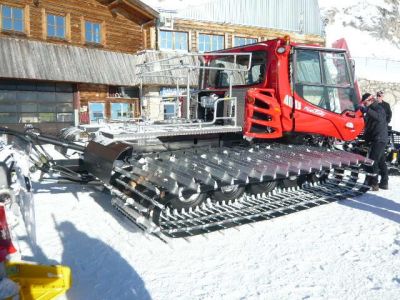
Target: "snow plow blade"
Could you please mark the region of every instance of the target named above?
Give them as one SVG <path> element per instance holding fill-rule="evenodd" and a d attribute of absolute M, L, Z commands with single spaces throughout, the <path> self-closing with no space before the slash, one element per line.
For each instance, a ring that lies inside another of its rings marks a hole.
<path fill-rule="evenodd" d="M 124 156 L 132 153 L 132 149 L 129 145 L 122 143 L 114 143 L 107 146 L 91 141 L 87 146 L 84 152 L 84 166 L 88 172 L 94 175 L 105 183 L 109 183 L 111 176 L 112 170 L 114 166 L 114 162 L 118 159 L 120 159 Z"/>
<path fill-rule="evenodd" d="M 71 287 L 72 281 L 70 268 L 60 265 L 49 266 L 15 262 L 8 262 L 6 265 L 6 270 L 8 278 L 18 283 L 20 287 L 20 299 L 23 300 L 37 300 L 35 299 L 46 300 L 55 299 L 66 292 Z"/>

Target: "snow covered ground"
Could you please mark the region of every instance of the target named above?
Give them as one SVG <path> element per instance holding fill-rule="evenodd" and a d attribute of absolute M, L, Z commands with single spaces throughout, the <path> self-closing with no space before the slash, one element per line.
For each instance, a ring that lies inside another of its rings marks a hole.
<path fill-rule="evenodd" d="M 400 177 L 390 177 L 390 191 L 369 192 L 361 197 L 337 202 L 276 219 L 191 238 L 188 242 L 182 239 L 175 240 L 167 245 L 157 239 L 145 236 L 129 221 L 111 206 L 109 196 L 91 187 L 74 184 L 34 183 L 35 229 L 36 235 L 28 236 L 20 224 L 13 229 L 19 253 L 22 259 L 35 263 L 68 265 L 73 271 L 73 286 L 63 299 L 75 300 L 128 299 L 335 299 L 400 299 Z M 359 49 L 367 53 L 372 46 L 360 45 Z M 146 0 L 163 6 L 169 1 Z M 337 28 L 328 36 L 335 41 L 334 32 L 345 33 Z M 354 1 L 335 1 L 335 5 L 344 5 Z M 175 1 L 177 5 L 185 5 L 188 1 Z M 353 32 L 350 36 L 357 36 L 360 40 L 360 35 Z"/>
<path fill-rule="evenodd" d="M 23 260 L 47 264 L 63 264 L 71 267 L 73 274 L 73 286 L 64 299 L 288 299 L 398 299 L 400 294 L 400 177 L 391 177 L 389 191 L 370 192 L 360 197 L 318 207 L 276 219 L 191 238 L 189 242 L 182 239 L 174 240 L 168 246 L 157 239 L 147 237 L 110 205 L 109 196 L 90 187 L 71 184 L 34 183 L 37 245 L 25 236 L 19 235 L 17 245 Z"/>

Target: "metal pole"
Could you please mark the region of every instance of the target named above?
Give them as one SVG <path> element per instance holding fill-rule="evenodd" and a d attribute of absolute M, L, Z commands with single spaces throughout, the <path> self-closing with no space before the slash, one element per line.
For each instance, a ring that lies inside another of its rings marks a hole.
<path fill-rule="evenodd" d="M 187 80 L 187 100 L 186 98 L 187 106 L 187 120 L 190 120 L 190 74 L 191 70 L 189 67 L 188 71 Z"/>
<path fill-rule="evenodd" d="M 237 124 L 237 97 L 235 97 L 234 104 L 234 108 L 235 108 L 234 112 L 235 114 L 234 121 L 234 125 L 236 128 Z"/>
<path fill-rule="evenodd" d="M 228 74 L 229 84 L 229 97 L 232 97 L 232 71 L 230 71 L 228 72 L 229 76 Z"/>
<path fill-rule="evenodd" d="M 87 147 L 76 144 L 72 142 L 63 142 L 59 140 L 55 137 L 43 135 L 39 135 L 31 134 L 28 133 L 29 136 L 33 139 L 39 142 L 48 143 L 54 145 L 63 147 L 77 151 L 82 152 L 84 152 L 86 148 Z"/>
<path fill-rule="evenodd" d="M 179 112 L 179 101 L 180 95 L 179 84 L 179 80 L 181 79 L 177 78 L 176 81 L 176 97 L 174 105 L 175 109 L 174 108 L 174 113 L 175 117 L 179 117 L 178 118 L 182 115 Z"/>
<path fill-rule="evenodd" d="M 229 71 L 229 97 L 232 97 L 232 77 L 233 71 Z M 237 63 L 237 56 L 235 53 L 234 58 L 234 63 L 233 68 L 235 68 Z"/>
<path fill-rule="evenodd" d="M 143 118 L 143 110 L 142 112 L 143 104 L 143 99 L 142 101 L 143 93 L 143 80 L 142 76 L 140 76 L 140 80 L 139 97 L 139 105 L 140 113 L 140 117 Z"/>

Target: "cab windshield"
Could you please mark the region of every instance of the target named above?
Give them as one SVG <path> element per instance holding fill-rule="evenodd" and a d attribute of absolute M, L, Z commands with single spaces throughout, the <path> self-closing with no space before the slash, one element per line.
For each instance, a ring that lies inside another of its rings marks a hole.
<path fill-rule="evenodd" d="M 344 52 L 332 52 L 307 49 L 296 49 L 295 54 L 295 67 L 294 71 L 295 85 L 295 90 L 297 94 L 307 101 L 325 110 L 337 113 L 341 113 L 347 110 L 355 111 L 358 101 L 351 78 L 350 69 Z"/>

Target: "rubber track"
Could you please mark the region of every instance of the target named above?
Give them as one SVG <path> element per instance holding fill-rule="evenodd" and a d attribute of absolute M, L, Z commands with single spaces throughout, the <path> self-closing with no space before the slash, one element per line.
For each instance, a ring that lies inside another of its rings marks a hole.
<path fill-rule="evenodd" d="M 243 185 L 287 178 L 291 176 L 296 176 L 318 172 L 322 170 L 329 171 L 334 168 L 347 167 L 369 162 L 366 158 L 360 155 L 344 151 L 328 150 L 323 148 L 303 146 L 291 146 L 276 144 L 268 145 L 255 145 L 251 147 L 244 147 L 238 146 L 232 147 L 200 148 L 161 153 L 144 156 L 140 160 L 134 157 L 127 161 L 116 166 L 114 170 L 117 178 L 126 182 L 134 182 L 143 185 L 142 190 L 150 191 L 148 200 L 157 198 L 157 191 L 165 191 L 173 195 L 178 196 L 185 191 L 189 193 L 210 192 L 217 190 L 222 187 L 236 184 Z M 132 193 L 138 193 L 138 189 L 131 188 Z M 160 206 L 154 200 L 153 205 Z"/>
<path fill-rule="evenodd" d="M 261 221 L 287 215 L 317 206 L 329 203 L 350 197 L 354 197 L 363 194 L 369 189 L 362 184 L 356 182 L 358 175 L 356 169 L 348 169 L 345 174 L 351 174 L 343 176 L 342 171 L 331 174 L 330 178 L 323 183 L 311 185 L 312 184 L 305 184 L 300 188 L 288 190 L 278 190 L 266 195 L 245 195 L 239 199 L 225 203 L 214 203 L 209 200 L 194 209 L 183 210 L 179 211 L 167 208 L 161 212 L 158 225 L 147 219 L 143 223 L 143 218 L 138 219 L 136 211 L 133 215 L 134 206 L 127 206 L 124 202 L 119 199 L 114 200 L 114 205 L 131 220 L 139 225 L 144 230 L 164 240 L 167 238 L 173 238 L 188 237 L 212 232 L 237 226 Z"/>
<path fill-rule="evenodd" d="M 272 144 L 260 144 L 249 147 L 243 146 L 189 149 L 145 155 L 140 159 L 133 157 L 115 164 L 115 181 L 113 205 L 142 229 L 163 239 L 168 238 L 187 237 L 278 217 L 348 197 L 354 197 L 366 191 L 365 187 L 357 181 L 360 165 L 372 162 L 360 155 L 343 151 L 308 146 Z M 225 202 L 213 202 L 209 199 L 195 208 L 178 210 L 170 208 L 158 198 L 162 190 L 177 196 L 182 190 L 210 193 L 224 186 L 235 184 L 243 185 L 309 174 L 320 171 L 329 171 L 331 176 L 325 182 L 315 185 L 306 184 L 295 190 L 276 190 L 270 195 L 245 195 L 233 201 Z M 130 198 L 123 190 L 132 192 Z"/>

